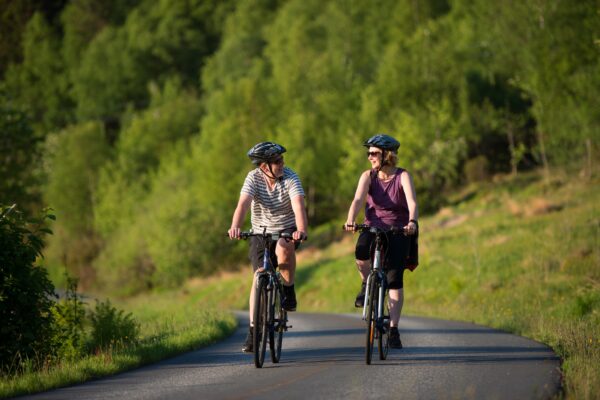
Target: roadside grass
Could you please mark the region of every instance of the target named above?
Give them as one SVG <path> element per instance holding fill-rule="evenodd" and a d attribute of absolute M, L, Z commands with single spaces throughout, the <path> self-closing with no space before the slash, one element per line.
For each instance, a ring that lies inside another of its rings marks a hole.
<path fill-rule="evenodd" d="M 420 219 L 420 266 L 413 272 L 405 272 L 405 299 L 404 314 L 426 316 L 474 322 L 531 338 L 551 346 L 562 359 L 564 397 L 572 399 L 600 399 L 600 186 L 598 178 L 587 181 L 569 178 L 565 173 L 556 170 L 549 183 L 536 173 L 522 174 L 516 177 L 497 178 L 495 182 L 472 185 L 456 195 L 452 206 L 441 210 L 436 215 Z M 327 247 L 308 242 L 299 253 L 296 280 L 299 312 L 359 312 L 352 306 L 360 284 L 353 257 L 356 236 L 349 233 Z M 186 287 L 194 301 L 206 304 L 221 303 L 235 309 L 246 309 L 250 279 L 249 266 L 242 271 L 203 280 L 191 281 Z"/>
<path fill-rule="evenodd" d="M 145 295 L 122 302 L 119 306 L 131 312 L 140 326 L 140 340 L 133 345 L 111 348 L 77 360 L 63 362 L 38 372 L 31 370 L 13 377 L 3 377 L 0 381 L 0 398 L 11 397 L 19 395 L 33 393 L 75 384 L 121 372 L 154 362 L 213 343 L 224 338 L 232 333 L 236 327 L 236 321 L 232 314 L 211 308 L 202 307 L 187 295 L 172 291 L 159 294 Z"/>
<path fill-rule="evenodd" d="M 420 220 L 420 266 L 413 272 L 405 273 L 405 303 L 403 314 L 469 321 L 525 336 L 547 344 L 561 357 L 565 397 L 572 399 L 599 399 L 600 392 L 600 179 L 594 178 L 590 181 L 571 179 L 561 172 L 555 172 L 551 182 L 546 182 L 535 172 L 471 186 L 457 194 L 452 206 Z M 19 379 L 0 382 L 0 397 L 40 391 L 112 374 L 211 343 L 230 334 L 237 324 L 228 309 L 246 309 L 251 281 L 250 267 L 246 265 L 239 272 L 228 272 L 208 278 L 190 280 L 180 290 L 139 296 L 115 304 L 133 314 L 141 324 L 143 338 L 138 345 L 128 349 L 117 349 L 50 371 L 26 375 Z M 311 234 L 310 240 L 299 253 L 296 286 L 300 312 L 358 312 L 352 305 L 360 284 L 353 257 L 355 235 L 342 233 L 339 237 L 333 229 L 341 224 L 331 223 L 320 235 L 343 238 L 325 246 L 315 242 L 322 236 Z"/>
<path fill-rule="evenodd" d="M 563 360 L 564 387 L 567 398 L 582 399 L 600 398 L 600 187 L 598 178 L 590 182 L 573 180 L 557 172 L 549 183 L 534 173 L 468 188 L 458 195 L 454 206 L 439 211 L 437 215 L 421 219 L 420 266 L 413 272 L 405 273 L 405 306 L 402 313 L 469 321 L 493 327 L 535 339 L 552 347 Z M 353 240 L 347 241 L 345 254 L 338 247 L 307 258 L 298 271 L 300 310 L 354 312 L 353 301 L 359 287 L 359 280 L 353 260 Z"/>

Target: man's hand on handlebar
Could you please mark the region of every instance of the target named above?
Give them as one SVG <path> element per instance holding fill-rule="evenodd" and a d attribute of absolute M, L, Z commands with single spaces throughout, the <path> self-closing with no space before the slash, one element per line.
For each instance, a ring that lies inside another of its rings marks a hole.
<path fill-rule="evenodd" d="M 232 239 L 238 239 L 238 241 L 241 237 L 240 232 L 241 234 L 241 228 L 237 227 L 231 227 L 228 231 L 229 238 Z"/>
<path fill-rule="evenodd" d="M 303 241 L 307 239 L 307 236 L 305 232 L 303 231 L 298 230 L 293 232 L 292 237 L 294 241 Z"/>

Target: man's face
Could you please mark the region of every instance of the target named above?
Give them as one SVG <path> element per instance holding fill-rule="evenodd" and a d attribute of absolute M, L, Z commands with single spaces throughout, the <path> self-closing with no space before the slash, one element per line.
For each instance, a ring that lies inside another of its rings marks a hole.
<path fill-rule="evenodd" d="M 270 161 L 269 162 L 267 166 L 267 163 L 266 163 L 262 165 L 264 168 L 265 172 L 269 172 L 269 164 L 275 177 L 279 178 L 283 176 L 284 160 L 283 156 L 282 155 L 278 155 L 277 157 Z"/>

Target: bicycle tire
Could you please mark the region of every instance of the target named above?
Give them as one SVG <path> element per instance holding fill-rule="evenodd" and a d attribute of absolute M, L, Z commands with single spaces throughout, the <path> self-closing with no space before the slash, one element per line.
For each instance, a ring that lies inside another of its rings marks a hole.
<path fill-rule="evenodd" d="M 376 296 L 378 284 L 377 282 L 376 276 L 373 275 L 370 280 L 369 291 L 366 298 L 368 302 L 367 307 L 366 321 L 367 325 L 366 333 L 365 354 L 365 360 L 367 365 L 371 364 L 374 346 L 374 338 L 376 330 L 375 325 L 375 316 L 377 309 L 377 300 Z"/>
<path fill-rule="evenodd" d="M 267 281 L 265 277 L 260 277 L 258 283 L 257 292 L 255 297 L 254 318 L 254 323 L 253 342 L 255 367 L 260 368 L 263 366 L 266 348 L 266 344 L 268 333 L 268 304 Z"/>
<path fill-rule="evenodd" d="M 287 314 L 281 305 L 282 295 L 282 289 L 279 284 L 277 288 L 273 291 L 274 301 L 272 302 L 271 313 L 273 317 L 270 332 L 270 349 L 271 359 L 273 363 L 278 363 L 281 356 L 283 333 L 284 332 L 287 319 Z"/>
<path fill-rule="evenodd" d="M 383 315 L 381 319 L 381 323 L 382 325 L 379 330 L 378 344 L 379 356 L 379 360 L 386 360 L 389 350 L 389 342 L 390 320 L 389 305 L 387 299 L 388 292 L 385 289 L 383 299 Z"/>

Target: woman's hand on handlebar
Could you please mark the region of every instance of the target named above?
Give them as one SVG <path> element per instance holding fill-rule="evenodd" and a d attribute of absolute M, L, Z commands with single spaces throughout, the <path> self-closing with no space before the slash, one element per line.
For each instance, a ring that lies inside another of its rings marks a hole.
<path fill-rule="evenodd" d="M 345 231 L 349 231 L 354 232 L 355 230 L 355 223 L 350 221 L 351 222 L 346 222 L 343 227 Z"/>
<path fill-rule="evenodd" d="M 407 224 L 407 225 L 403 227 L 404 233 L 407 235 L 412 235 L 416 234 L 417 230 L 418 230 L 418 226 L 415 222 L 411 221 Z"/>

